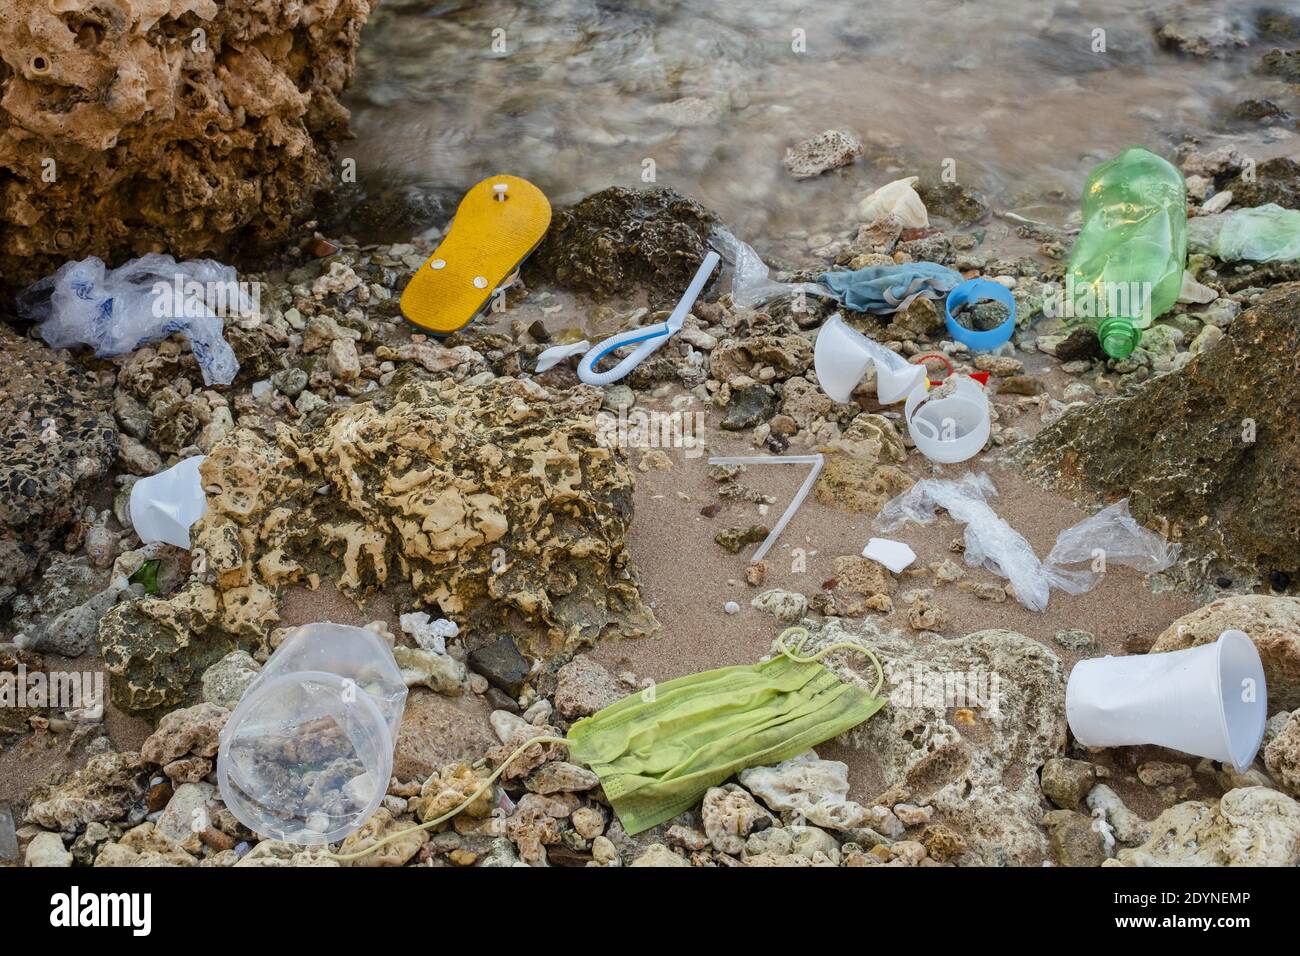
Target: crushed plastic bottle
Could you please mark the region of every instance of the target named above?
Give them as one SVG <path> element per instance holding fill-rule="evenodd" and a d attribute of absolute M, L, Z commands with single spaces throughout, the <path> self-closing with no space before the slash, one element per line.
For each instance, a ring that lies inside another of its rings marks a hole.
<path fill-rule="evenodd" d="M 1175 304 L 1181 288 L 1187 248 L 1187 196 L 1183 175 L 1166 160 L 1141 147 L 1132 147 L 1092 169 L 1084 189 L 1082 204 L 1083 225 L 1074 246 L 1066 275 L 1066 307 L 1071 318 L 1093 323 L 1105 354 L 1122 359 L 1130 355 L 1139 342 L 1144 328 Z"/>
<path fill-rule="evenodd" d="M 1259 262 L 1300 260 L 1300 211 L 1270 203 L 1256 207 L 1238 209 L 1219 214 L 1192 218 L 1188 224 L 1188 245 L 1192 252 L 1208 252 L 1224 262 L 1248 261 Z"/>
<path fill-rule="evenodd" d="M 177 261 L 169 255 L 150 253 L 110 271 L 97 256 L 67 263 L 21 292 L 17 299 L 19 314 L 39 324 L 40 336 L 54 348 L 91 345 L 99 358 L 112 358 L 126 353 L 179 332 L 188 339 L 206 385 L 231 384 L 240 366 L 232 349 L 223 337 L 224 325 L 221 313 L 228 311 L 244 317 L 257 313 L 256 292 L 250 293 L 233 268 L 212 260 Z"/>

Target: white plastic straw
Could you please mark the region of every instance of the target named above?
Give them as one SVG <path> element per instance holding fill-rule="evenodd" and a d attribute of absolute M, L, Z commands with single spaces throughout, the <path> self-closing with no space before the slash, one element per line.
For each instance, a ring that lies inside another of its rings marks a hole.
<path fill-rule="evenodd" d="M 806 479 L 779 520 L 751 558 L 751 564 L 760 561 L 770 549 L 807 496 L 824 465 L 824 456 L 820 453 L 812 455 L 784 456 L 731 456 L 711 457 L 708 463 L 712 465 L 741 465 L 774 463 L 785 464 L 807 464 L 812 466 Z"/>

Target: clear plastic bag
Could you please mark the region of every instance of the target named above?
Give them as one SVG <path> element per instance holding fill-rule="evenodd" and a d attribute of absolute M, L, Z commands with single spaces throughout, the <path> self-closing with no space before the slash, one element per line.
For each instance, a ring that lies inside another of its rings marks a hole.
<path fill-rule="evenodd" d="M 965 525 L 965 562 L 972 567 L 982 566 L 1009 581 L 1020 604 L 1039 613 L 1047 608 L 1052 587 L 1077 595 L 1093 589 L 1101 574 L 1093 569 L 1073 570 L 1063 566 L 1103 558 L 1105 562 L 1122 564 L 1150 574 L 1171 566 L 1179 549 L 1141 526 L 1129 515 L 1127 498 L 1061 532 L 1046 562 L 1040 561 L 1026 539 L 994 512 L 986 500 L 998 494 L 988 474 L 967 474 L 958 480 L 928 479 L 917 482 L 909 491 L 889 501 L 874 521 L 875 528 L 891 533 L 910 520 L 926 525 L 933 521 L 937 507 L 945 509 L 957 521 Z"/>
<path fill-rule="evenodd" d="M 875 519 L 874 526 L 884 532 L 894 532 L 909 520 L 928 525 L 935 519 L 936 508 L 943 508 L 957 521 L 965 525 L 965 562 L 972 567 L 981 566 L 1010 581 L 1020 603 L 1032 610 L 1041 612 L 1047 608 L 1051 581 L 1027 540 L 993 511 L 986 500 L 998 494 L 988 474 L 968 473 L 959 480 L 925 479 L 917 482 L 910 490 L 888 502 Z"/>
<path fill-rule="evenodd" d="M 829 298 L 833 297 L 829 289 L 822 284 L 813 282 L 781 283 L 770 279 L 770 270 L 754 249 L 725 229 L 716 228 L 711 237 L 711 243 L 721 256 L 733 269 L 731 290 L 732 302 L 737 308 L 753 308 L 779 295 L 804 293 Z"/>
<path fill-rule="evenodd" d="M 1088 591 L 1094 585 L 1100 573 L 1093 570 L 1066 572 L 1062 566 L 1086 562 L 1118 563 L 1146 573 L 1158 572 L 1172 565 L 1180 550 L 1179 544 L 1170 544 L 1157 534 L 1144 528 L 1131 516 L 1127 497 L 1060 533 L 1044 564 L 1058 574 L 1085 575 L 1089 578 Z"/>
<path fill-rule="evenodd" d="M 1194 252 L 1209 252 L 1224 262 L 1245 261 L 1265 262 L 1272 261 L 1289 261 L 1300 259 L 1300 210 L 1289 209 L 1271 203 L 1255 207 L 1238 209 L 1219 214 L 1192 218 L 1188 222 L 1189 248 Z"/>
<path fill-rule="evenodd" d="M 230 384 L 240 367 L 233 351 L 223 337 L 224 321 L 214 309 L 252 316 L 256 305 L 238 281 L 236 270 L 210 259 L 177 263 L 172 256 L 151 253 L 109 271 L 97 256 L 64 264 L 53 274 L 32 284 L 17 297 L 19 314 L 39 324 L 40 335 L 52 348 L 92 345 L 97 356 L 107 358 L 128 353 L 139 347 L 180 332 L 188 339 L 206 384 Z"/>

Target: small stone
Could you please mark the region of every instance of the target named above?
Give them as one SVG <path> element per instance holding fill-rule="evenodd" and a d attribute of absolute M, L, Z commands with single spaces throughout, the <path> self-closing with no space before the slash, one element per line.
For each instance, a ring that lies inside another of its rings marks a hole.
<path fill-rule="evenodd" d="M 64 846 L 62 839 L 56 833 L 40 832 L 28 844 L 25 856 L 25 864 L 29 867 L 57 868 L 72 867 L 72 855 Z"/>
<path fill-rule="evenodd" d="M 1092 818 L 1076 811 L 1063 809 L 1051 811 L 1044 815 L 1042 822 L 1048 832 L 1051 849 L 1059 864 L 1068 867 L 1085 867 L 1100 866 L 1106 858 L 1104 841 Z"/>
<path fill-rule="evenodd" d="M 1066 810 L 1075 810 L 1089 793 L 1096 782 L 1096 768 L 1090 763 L 1069 758 L 1059 757 L 1047 759 L 1042 769 L 1041 784 L 1043 792 L 1059 807 Z"/>
<path fill-rule="evenodd" d="M 344 382 L 349 382 L 357 379 L 360 375 L 361 370 L 359 357 L 355 342 L 349 338 L 339 338 L 333 340 L 330 344 L 327 360 L 327 366 L 332 375 L 337 379 Z"/>
<path fill-rule="evenodd" d="M 494 641 L 470 652 L 468 659 L 469 666 L 484 677 L 493 685 L 516 697 L 522 690 L 532 668 L 519 651 L 514 639 L 509 634 L 503 634 Z"/>
<path fill-rule="evenodd" d="M 746 527 L 729 527 L 717 533 L 714 541 L 730 553 L 737 554 L 749 544 L 763 542 L 769 533 L 769 529 L 761 525 L 756 524 Z"/>
<path fill-rule="evenodd" d="M 1055 642 L 1065 649 L 1075 653 L 1086 653 L 1094 651 L 1097 647 L 1096 637 L 1089 632 L 1077 629 L 1063 629 L 1057 631 L 1054 636 Z"/>
<path fill-rule="evenodd" d="M 771 614 L 781 623 L 792 624 L 803 618 L 808 609 L 808 598 L 801 593 L 775 589 L 764 592 L 751 600 L 751 607 Z"/>

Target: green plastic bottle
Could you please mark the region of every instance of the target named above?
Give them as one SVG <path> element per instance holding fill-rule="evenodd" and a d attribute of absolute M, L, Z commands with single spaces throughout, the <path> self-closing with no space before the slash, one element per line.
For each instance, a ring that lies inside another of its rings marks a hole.
<path fill-rule="evenodd" d="M 1125 359 L 1139 343 L 1142 329 L 1173 306 L 1180 293 L 1187 252 L 1187 197 L 1183 175 L 1165 159 L 1143 148 L 1131 147 L 1091 170 L 1082 199 L 1082 227 L 1072 252 L 1066 277 L 1066 294 L 1073 304 L 1073 316 L 1078 322 L 1091 321 L 1106 355 Z"/>

